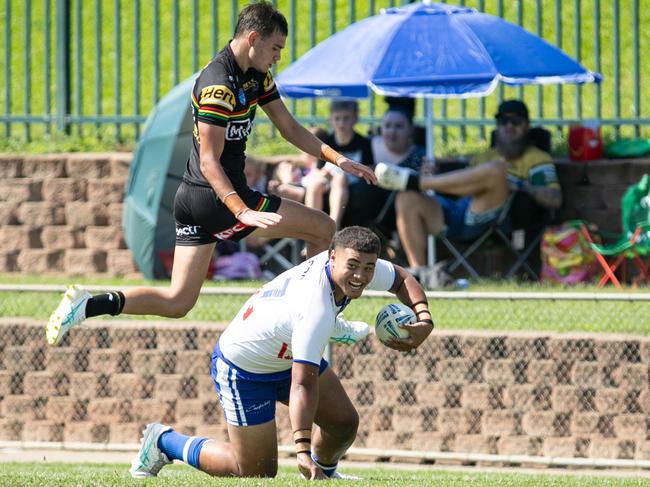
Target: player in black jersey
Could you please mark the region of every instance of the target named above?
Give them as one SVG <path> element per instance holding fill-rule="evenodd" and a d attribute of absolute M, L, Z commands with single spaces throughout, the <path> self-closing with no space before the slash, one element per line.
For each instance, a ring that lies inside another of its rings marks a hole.
<path fill-rule="evenodd" d="M 335 164 L 344 170 L 371 183 L 377 182 L 372 170 L 341 155 L 322 142 L 296 121 L 281 101 L 269 70 L 280 58 L 280 52 L 284 48 L 288 29 L 285 17 L 265 0 L 245 7 L 240 13 L 234 37 L 199 74 L 192 92 L 192 102 L 194 117 L 194 141 L 184 178 L 175 198 L 176 244 L 170 288 L 139 288 L 93 296 L 78 286 L 70 286 L 46 326 L 46 337 L 49 344 L 58 344 L 70 328 L 93 316 L 127 314 L 148 314 L 169 317 L 182 317 L 195 305 L 217 240 L 238 240 L 253 232 L 257 236 L 271 238 L 292 237 L 305 240 L 308 257 L 327 249 L 335 230 L 335 223 L 324 213 L 292 201 L 259 193 L 247 187 L 244 175 L 245 147 L 257 106 L 261 106 L 284 138 L 303 151 Z"/>

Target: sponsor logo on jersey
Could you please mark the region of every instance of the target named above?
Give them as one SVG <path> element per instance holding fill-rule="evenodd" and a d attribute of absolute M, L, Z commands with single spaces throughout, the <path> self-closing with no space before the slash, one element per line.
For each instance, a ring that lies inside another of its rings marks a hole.
<path fill-rule="evenodd" d="M 256 79 L 251 79 L 243 84 L 242 86 L 243 90 L 247 91 L 254 90 L 252 91 L 257 91 L 258 87 L 258 83 Z"/>
<path fill-rule="evenodd" d="M 226 128 L 226 132 L 225 136 L 226 140 L 242 140 L 246 138 L 251 133 L 252 123 L 250 119 L 244 119 L 246 120 L 229 121 Z"/>
<path fill-rule="evenodd" d="M 217 239 L 226 240 L 228 239 L 237 233 L 247 228 L 247 226 L 241 222 L 237 222 L 236 224 L 229 228 L 225 230 L 214 235 Z"/>
<path fill-rule="evenodd" d="M 238 92 L 238 99 L 241 105 L 246 105 L 246 96 L 243 88 L 240 88 Z"/>
<path fill-rule="evenodd" d="M 201 227 L 197 226 L 192 226 L 189 225 L 185 226 L 176 228 L 176 234 L 178 237 L 183 236 L 194 236 L 198 234 L 198 229 Z"/>
<path fill-rule="evenodd" d="M 275 85 L 274 82 L 273 78 L 270 71 L 266 73 L 266 76 L 263 84 L 264 90 L 264 92 L 268 92 L 272 90 Z"/>
<path fill-rule="evenodd" d="M 211 85 L 202 89 L 200 94 L 199 103 L 201 105 L 216 105 L 224 108 L 229 111 L 233 111 L 236 104 L 235 94 L 226 86 L 222 85 Z"/>

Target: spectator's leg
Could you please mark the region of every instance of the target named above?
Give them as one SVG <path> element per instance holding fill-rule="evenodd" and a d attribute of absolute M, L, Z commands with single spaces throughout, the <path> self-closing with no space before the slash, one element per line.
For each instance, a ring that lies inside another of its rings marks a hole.
<path fill-rule="evenodd" d="M 428 234 L 437 235 L 442 230 L 444 223 L 444 216 L 440 205 L 437 200 L 428 197 L 420 193 L 412 191 L 398 193 L 395 201 L 397 229 L 410 267 L 415 268 L 427 265 L 426 252 L 426 242 Z"/>
<path fill-rule="evenodd" d="M 325 178 L 314 176 L 308 178 L 308 182 L 306 186 L 305 199 L 304 201 L 306 206 L 319 210 L 323 210 L 323 199 L 328 186 L 328 182 Z"/>
<path fill-rule="evenodd" d="M 333 175 L 330 185 L 329 204 L 331 218 L 335 221 L 337 229 L 341 227 L 341 224 L 349 198 L 349 191 L 346 176 L 344 173 L 338 173 Z"/>

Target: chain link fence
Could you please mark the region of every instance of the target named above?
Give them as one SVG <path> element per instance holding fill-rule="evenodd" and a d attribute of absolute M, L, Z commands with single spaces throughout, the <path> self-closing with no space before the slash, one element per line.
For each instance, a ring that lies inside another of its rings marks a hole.
<path fill-rule="evenodd" d="M 332 345 L 331 363 L 360 414 L 361 424 L 352 452 L 380 458 L 414 455 L 420 458 L 531 463 L 624 462 L 650 467 L 650 354 L 648 294 L 494 293 L 453 292 L 428 294 L 437 329 L 417 351 L 404 354 L 386 348 L 372 335 L 354 346 Z M 192 317 L 180 320 L 88 320 L 87 325 L 73 330 L 58 348 L 45 346 L 43 326 L 49 312 L 59 299 L 59 287 L 0 287 L 0 441 L 129 444 L 137 443 L 142 425 L 152 421 L 167 423 L 188 434 L 226 439 L 226 426 L 209 374 L 210 355 L 218 335 L 252 290 L 247 288 L 208 288 L 201 297 Z M 383 293 L 368 293 L 372 296 L 355 301 L 346 312 L 347 317 L 372 322 L 381 305 L 396 299 Z M 291 445 L 291 432 L 287 409 L 279 404 L 277 418 L 280 444 Z"/>

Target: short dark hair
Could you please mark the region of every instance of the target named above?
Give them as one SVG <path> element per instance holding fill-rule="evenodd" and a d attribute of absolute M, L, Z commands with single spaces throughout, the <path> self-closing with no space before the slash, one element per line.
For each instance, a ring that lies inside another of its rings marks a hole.
<path fill-rule="evenodd" d="M 330 103 L 329 109 L 330 113 L 337 111 L 349 110 L 357 114 L 358 112 L 358 103 L 353 100 L 335 100 Z"/>
<path fill-rule="evenodd" d="M 365 227 L 355 226 L 349 226 L 337 231 L 333 236 L 330 247 L 330 252 L 337 248 L 349 248 L 359 252 L 380 255 L 381 249 L 381 243 L 379 237 L 371 230 Z"/>
<path fill-rule="evenodd" d="M 263 37 L 268 37 L 277 32 L 287 37 L 288 33 L 288 26 L 287 21 L 283 14 L 267 1 L 263 0 L 256 3 L 250 4 L 245 7 L 240 11 L 237 22 L 234 35 L 236 37 L 250 31 L 256 31 Z"/>

